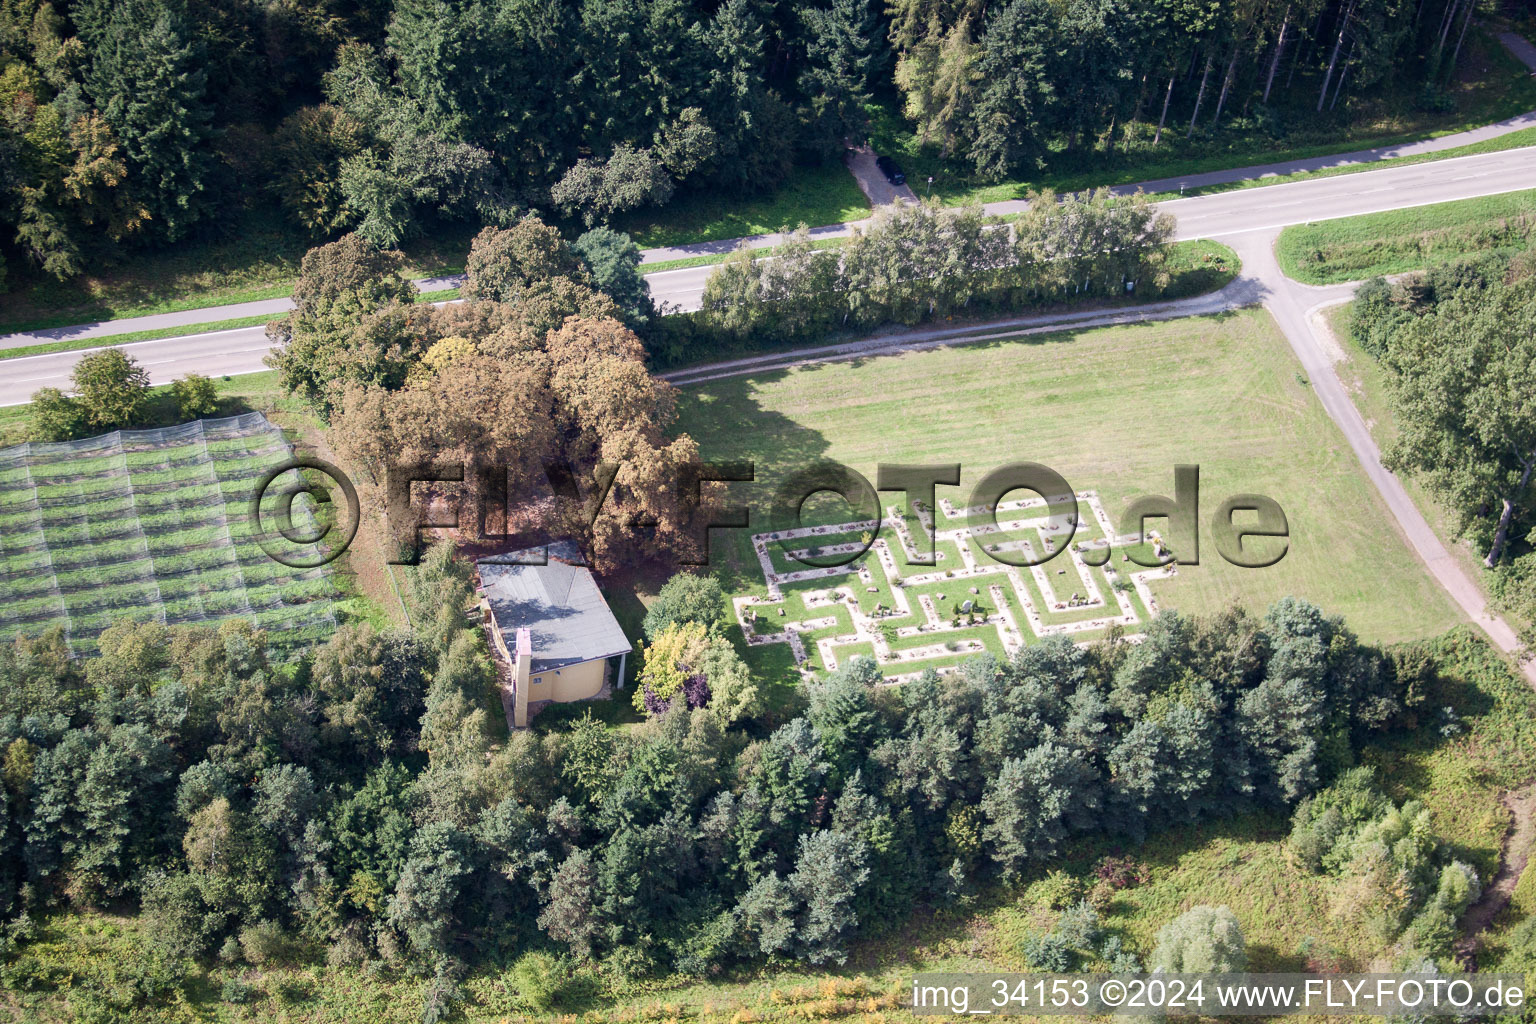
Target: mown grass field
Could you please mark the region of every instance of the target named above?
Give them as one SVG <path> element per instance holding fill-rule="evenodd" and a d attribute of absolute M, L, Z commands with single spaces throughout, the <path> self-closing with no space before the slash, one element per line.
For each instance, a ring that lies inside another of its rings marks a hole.
<path fill-rule="evenodd" d="M 962 486 L 938 491 L 960 503 L 985 472 L 1007 462 L 1029 459 L 1053 467 L 1077 490 L 1098 490 L 1113 521 L 1133 496 L 1172 492 L 1174 464 L 1196 463 L 1201 469 L 1202 562 L 1153 587 L 1162 605 L 1201 615 L 1242 603 L 1257 610 L 1286 595 L 1301 596 L 1345 617 L 1368 640 L 1391 641 L 1437 634 L 1458 621 L 1458 615 L 1402 540 L 1267 314 L 1256 310 L 1221 316 L 1071 332 L 798 368 L 683 387 L 679 427 L 696 438 L 706 459 L 755 461 L 757 483 L 730 485 L 730 499 L 747 503 L 762 530 L 776 485 L 793 469 L 824 458 L 849 464 L 873 480 L 877 462 L 961 462 Z M 1291 534 L 1289 551 L 1277 566 L 1245 570 L 1223 562 L 1215 549 L 1208 519 L 1227 495 L 1253 491 L 1275 498 L 1287 512 Z M 719 531 L 713 541 L 712 564 L 733 593 L 759 593 L 763 584 L 745 531 Z M 816 500 L 806 507 L 831 522 L 849 519 L 841 499 Z M 766 675 L 787 669 L 787 652 L 781 662 L 756 665 Z M 777 647 L 758 647 L 751 653 L 766 660 Z"/>
<path fill-rule="evenodd" d="M 340 596 L 328 567 L 284 564 L 264 551 L 248 509 L 262 478 L 289 458 L 291 449 L 280 430 L 257 413 L 238 418 L 201 421 L 166 429 L 124 432 L 76 442 L 0 448 L 0 642 L 63 625 L 69 646 L 78 656 L 94 653 L 98 634 L 116 622 L 212 623 L 239 616 L 270 632 L 278 647 L 292 647 L 323 638 L 337 625 L 330 605 Z M 298 543 L 283 548 L 299 561 L 316 553 Z M 295 522 L 312 523 L 305 512 Z"/>
<path fill-rule="evenodd" d="M 1283 229 L 1276 246 L 1277 259 L 1286 275 L 1309 284 L 1331 284 L 1422 269 L 1482 253 L 1525 249 L 1536 221 L 1536 191 L 1523 191 L 1289 227 Z"/>

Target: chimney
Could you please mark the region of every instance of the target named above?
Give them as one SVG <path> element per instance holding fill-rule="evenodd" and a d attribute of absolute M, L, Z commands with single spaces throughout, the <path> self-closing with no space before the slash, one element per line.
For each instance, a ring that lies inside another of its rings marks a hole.
<path fill-rule="evenodd" d="M 519 727 L 526 727 L 528 723 L 527 707 L 531 672 L 532 651 L 531 634 L 527 627 L 517 628 L 515 640 L 514 685 L 514 726 Z"/>

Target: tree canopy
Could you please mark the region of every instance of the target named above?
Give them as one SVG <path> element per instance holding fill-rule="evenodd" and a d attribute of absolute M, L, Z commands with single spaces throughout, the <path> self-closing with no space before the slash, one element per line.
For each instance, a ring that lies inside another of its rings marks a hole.
<path fill-rule="evenodd" d="M 582 0 L 552 5 L 522 0 L 417 0 L 323 5 L 239 0 L 15 0 L 0 15 L 0 253 L 14 271 L 68 279 L 146 249 L 206 237 L 249 221 L 270 229 L 277 214 L 302 236 L 326 241 L 353 230 L 385 250 L 451 225 L 509 227 L 530 209 L 592 227 L 665 203 L 772 191 L 800 164 L 836 160 L 870 135 L 872 111 L 892 100 L 950 175 L 982 182 L 1030 175 L 1050 153 L 1067 165 L 1156 149 L 1171 130 L 1195 137 L 1232 127 L 1250 149 L 1271 137 L 1315 146 L 1356 97 L 1441 111 L 1457 103 L 1450 88 L 1475 4 L 1470 0 L 1298 0 L 1240 3 L 1195 0 L 1137 5 L 1097 0 L 896 0 L 801 0 L 777 5 L 745 0 L 698 6 L 670 0 Z"/>
<path fill-rule="evenodd" d="M 1385 726 L 1408 723 L 1424 699 L 1420 669 L 1362 644 L 1337 620 L 1292 599 L 1256 619 L 1238 611 L 1202 621 L 1164 613 L 1141 645 L 1110 639 L 1082 649 L 1063 637 L 888 688 L 871 660 L 855 656 L 795 701 L 770 708 L 736 686 L 712 654 L 740 663 L 729 643 L 693 622 L 665 626 L 651 647 L 682 686 L 637 727 L 614 730 L 588 715 L 566 728 L 505 731 L 484 636 L 466 620 L 469 584 L 448 546 L 433 548 L 415 577 L 414 600 L 446 609 L 411 632 L 350 624 L 298 662 L 271 662 L 263 635 L 237 619 L 215 628 L 120 623 L 103 634 L 97 659 L 73 662 L 57 632 L 0 646 L 0 916 L 113 898 L 142 908 L 142 954 L 165 986 L 120 993 L 125 1013 L 171 997 L 195 960 L 266 964 L 324 946 L 329 964 L 383 963 L 432 978 L 423 999 L 452 1001 L 451 980 L 493 946 L 507 954 L 553 946 L 633 975 L 711 972 L 773 955 L 818 964 L 842 962 L 852 938 L 900 923 L 916 905 L 944 905 L 983 879 L 1016 877 L 1058 857 L 1072 839 L 1103 834 L 1121 844 L 1170 825 L 1267 808 L 1296 808 L 1290 847 L 1308 870 L 1362 870 L 1378 878 L 1382 927 L 1428 941 L 1477 893 L 1477 875 L 1445 854 L 1414 805 L 1395 806 L 1349 767 L 1354 746 Z M 1170 970 L 1241 970 L 1242 930 L 1227 910 L 1196 907 L 1161 932 L 1148 962 Z M 1100 938 L 1095 914 L 1069 901 L 1057 928 L 1025 951 L 1039 965 L 1066 963 Z M 1095 952 L 1108 962 L 1134 966 L 1137 957 L 1118 942 Z M 1414 883 L 1406 912 L 1389 900 L 1400 877 Z M 707 680 L 708 698 L 686 692 L 696 675 Z"/>

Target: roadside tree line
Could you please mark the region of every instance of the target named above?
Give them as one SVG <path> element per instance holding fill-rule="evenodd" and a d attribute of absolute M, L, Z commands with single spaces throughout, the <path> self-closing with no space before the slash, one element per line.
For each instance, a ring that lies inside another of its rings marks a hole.
<path fill-rule="evenodd" d="M 1513 254 L 1493 252 L 1392 283 L 1378 277 L 1360 288 L 1351 325 L 1352 337 L 1387 368 L 1386 389 L 1398 424 L 1397 436 L 1384 447 L 1384 460 L 1391 469 L 1416 474 L 1449 511 L 1458 536 L 1468 538 L 1483 557 L 1493 597 L 1522 621 L 1522 640 L 1536 645 L 1536 397 L 1536 252 L 1526 250 Z"/>
<path fill-rule="evenodd" d="M 1088 298 L 1115 299 L 1137 289 L 1165 287 L 1168 250 L 1174 227 L 1173 217 L 1158 213 L 1145 195 L 1115 196 L 1105 189 L 1081 194 L 1031 193 L 1028 208 L 1010 223 L 984 215 L 978 206 L 947 210 L 935 201 L 882 207 L 839 248 L 818 247 L 803 225 L 772 251 L 756 256 L 744 243 L 707 281 L 698 321 L 704 330 L 738 344 L 783 342 L 888 323 L 912 324 L 953 315 L 1017 309 Z"/>

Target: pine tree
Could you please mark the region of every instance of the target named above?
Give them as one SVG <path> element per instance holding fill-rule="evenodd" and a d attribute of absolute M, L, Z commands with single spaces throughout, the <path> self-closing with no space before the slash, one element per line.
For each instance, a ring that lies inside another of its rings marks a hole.
<path fill-rule="evenodd" d="M 212 106 L 207 91 L 203 49 L 177 14 L 150 0 L 113 5 L 110 13 L 95 19 L 96 30 L 88 35 L 92 57 L 87 84 L 121 144 L 129 175 L 127 187 L 149 222 L 149 229 L 167 242 L 184 238 L 209 210 L 214 158 L 212 151 Z"/>
<path fill-rule="evenodd" d="M 1046 149 L 1042 126 L 1055 93 L 1048 68 L 1057 17 L 1047 0 L 1015 0 L 989 19 L 982 43 L 982 55 L 977 68 L 983 86 L 971 118 L 971 153 L 978 175 L 998 181 L 1040 161 Z"/>
<path fill-rule="evenodd" d="M 806 40 L 806 67 L 799 77 L 798 86 L 809 101 L 810 145 L 827 156 L 840 151 L 845 140 L 855 143 L 863 142 L 867 124 L 864 106 L 871 100 L 870 83 L 884 66 L 887 55 L 878 38 L 879 21 L 866 0 L 833 0 L 828 8 L 807 8 L 800 13 Z"/>

